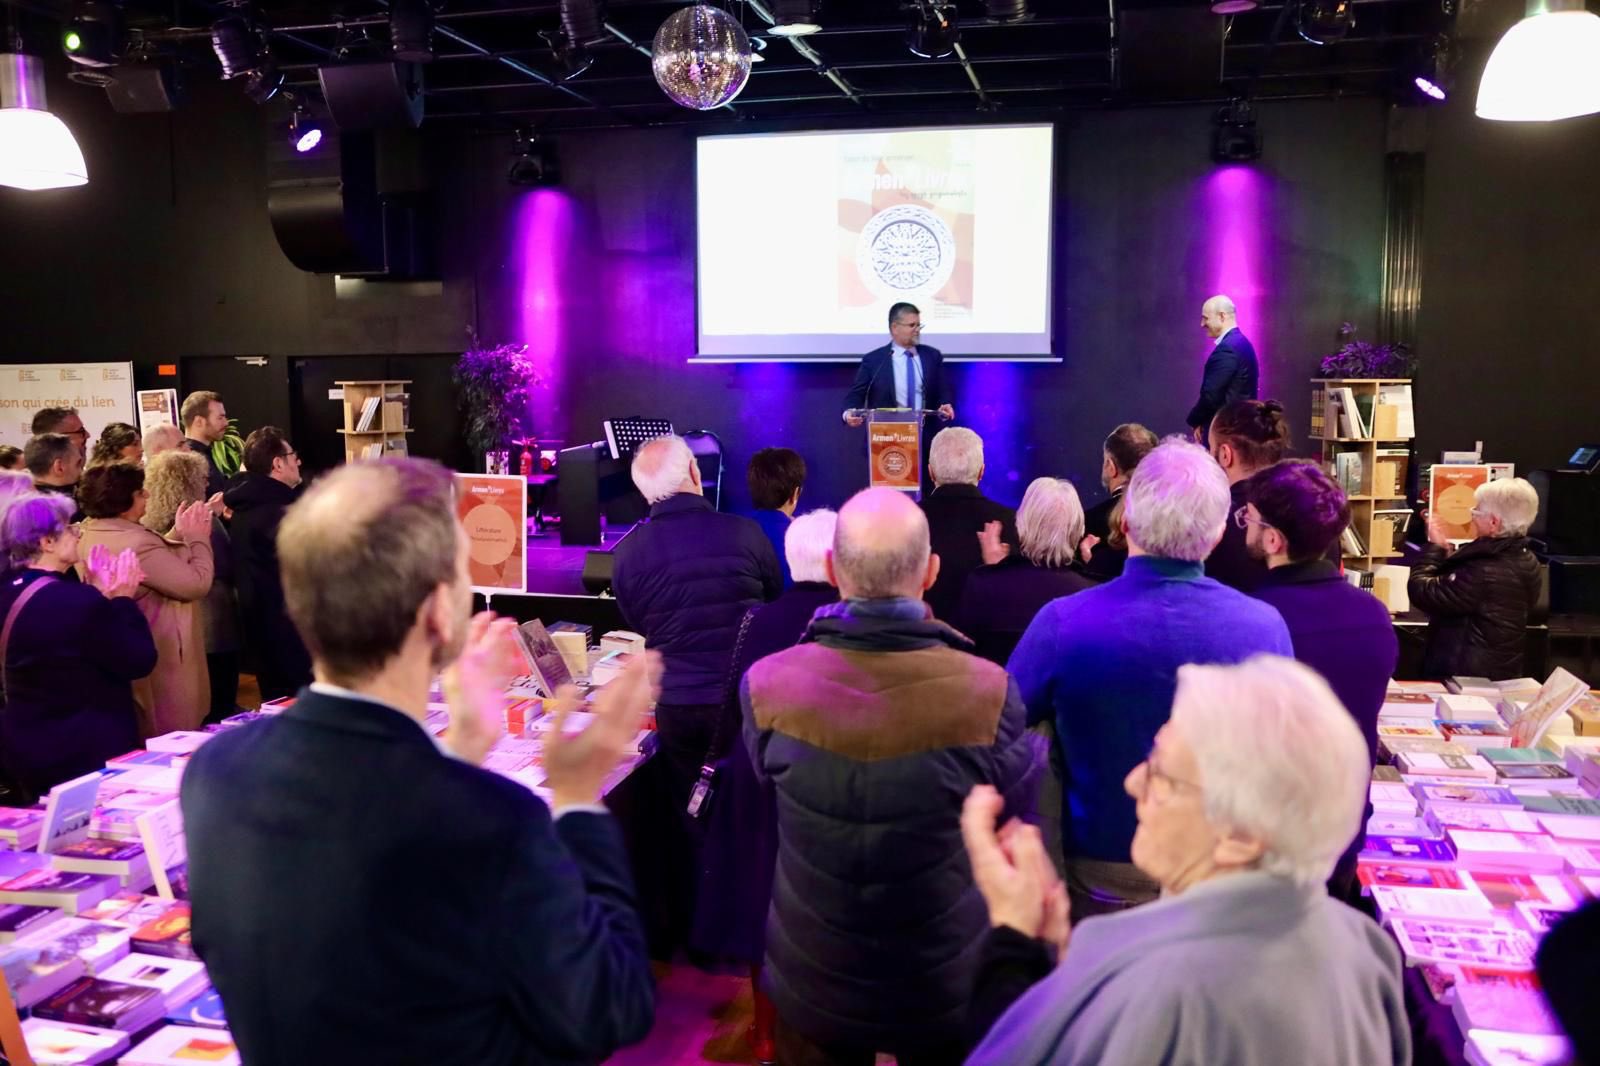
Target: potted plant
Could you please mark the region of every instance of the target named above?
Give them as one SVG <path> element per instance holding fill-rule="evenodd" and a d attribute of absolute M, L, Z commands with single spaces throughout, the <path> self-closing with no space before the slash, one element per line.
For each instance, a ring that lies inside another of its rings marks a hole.
<path fill-rule="evenodd" d="M 531 439 L 534 433 L 530 402 L 532 390 L 543 383 L 524 344 L 480 345 L 474 335 L 472 346 L 458 359 L 453 375 L 462 409 L 466 417 L 465 436 L 470 447 L 488 460 L 487 466 L 499 472 L 506 472 L 509 449 L 515 443 Z"/>
<path fill-rule="evenodd" d="M 225 478 L 232 478 L 243 468 L 243 441 L 239 433 L 239 424 L 237 419 L 229 417 L 224 435 L 211 445 L 211 457 Z"/>
<path fill-rule="evenodd" d="M 1346 321 L 1340 327 L 1339 336 L 1343 343 L 1337 351 L 1322 358 L 1319 364 L 1318 377 L 1340 379 L 1414 378 L 1418 368 L 1416 355 L 1409 346 L 1402 343 L 1376 345 L 1356 339 L 1357 327 Z"/>

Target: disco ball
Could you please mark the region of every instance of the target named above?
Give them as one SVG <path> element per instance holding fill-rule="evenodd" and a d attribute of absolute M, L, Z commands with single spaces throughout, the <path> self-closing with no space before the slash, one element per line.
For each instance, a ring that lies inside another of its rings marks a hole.
<path fill-rule="evenodd" d="M 727 104 L 737 96 L 747 81 L 752 63 L 750 42 L 740 23 L 723 9 L 702 4 L 679 10 L 664 21 L 654 39 L 653 72 L 658 85 L 675 102 L 684 107 L 700 110 L 710 110 Z"/>

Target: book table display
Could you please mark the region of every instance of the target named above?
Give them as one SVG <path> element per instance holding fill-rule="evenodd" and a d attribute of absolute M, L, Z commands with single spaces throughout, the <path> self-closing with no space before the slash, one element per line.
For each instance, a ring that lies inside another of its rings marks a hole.
<path fill-rule="evenodd" d="M 240 1058 L 229 1035 L 223 1007 L 190 943 L 185 844 L 177 790 L 189 755 L 218 732 L 240 728 L 279 713 L 294 701 L 290 697 L 232 717 L 201 732 L 176 732 L 149 739 L 145 748 L 111 759 L 103 769 L 57 786 L 34 808 L 0 808 L 0 1048 L 10 1066 L 117 1063 L 127 1066 L 177 1066 L 202 1062 L 220 1066 L 238 1066 Z M 533 690 L 518 686 L 506 693 L 507 732 L 484 759 L 483 768 L 511 778 L 549 802 L 542 764 L 543 739 L 553 720 Z M 633 754 L 606 780 L 608 793 L 638 766 L 647 729 L 634 738 Z M 443 702 L 430 702 L 424 726 L 436 738 L 445 732 L 449 718 Z M 581 731 L 590 716 L 576 710 L 568 716 L 567 731 Z M 615 650 L 605 652 L 601 662 L 619 657 Z"/>
<path fill-rule="evenodd" d="M 1380 751 L 1390 762 L 1376 767 L 1370 793 L 1373 809 L 1356 871 L 1361 885 L 1405 957 L 1408 1009 L 1421 1024 L 1414 1028 L 1439 1061 L 1487 1066 L 1565 1063 L 1567 1046 L 1538 986 L 1533 967 L 1538 940 L 1565 913 L 1600 895 L 1600 701 L 1582 682 L 1559 668 L 1543 686 L 1529 679 L 1503 683 L 1464 677 L 1445 683 L 1392 683 L 1378 723 Z M 1418 1062 L 1429 1059 L 1418 1046 Z"/>

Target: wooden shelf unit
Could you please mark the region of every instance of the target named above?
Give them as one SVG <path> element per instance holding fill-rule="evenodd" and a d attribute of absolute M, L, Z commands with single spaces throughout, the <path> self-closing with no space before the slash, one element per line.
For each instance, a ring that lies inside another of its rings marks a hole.
<path fill-rule="evenodd" d="M 382 456 L 408 455 L 406 437 L 411 431 L 408 421 L 409 396 L 405 388 L 412 383 L 408 380 L 335 381 L 343 391 L 344 427 L 337 431 L 344 439 L 345 461 L 350 462 L 379 457 L 368 453 L 375 446 L 381 446 Z M 380 398 L 379 412 L 368 430 L 358 430 L 364 405 L 372 397 Z"/>
<path fill-rule="evenodd" d="M 1405 528 L 1400 514 L 1395 514 L 1392 521 L 1381 512 L 1411 510 L 1405 491 L 1408 470 L 1414 459 L 1411 448 L 1412 437 L 1393 436 L 1347 437 L 1338 435 L 1339 425 L 1322 421 L 1325 412 L 1334 413 L 1327 399 L 1329 391 L 1348 387 L 1356 398 L 1371 397 L 1375 413 L 1380 387 L 1413 384 L 1411 379 L 1397 378 L 1373 379 L 1333 379 L 1312 378 L 1312 394 L 1309 439 L 1320 443 L 1320 462 L 1336 480 L 1336 455 L 1353 452 L 1362 456 L 1361 491 L 1347 494 L 1352 511 L 1351 526 L 1366 548 L 1363 555 L 1344 555 L 1346 567 L 1369 570 L 1384 561 L 1401 557 L 1396 548 Z M 1405 459 L 1386 464 L 1380 478 L 1378 450 L 1406 448 Z M 1375 414 L 1373 418 L 1375 433 L 1386 429 Z M 1413 392 L 1413 422 L 1415 400 Z"/>

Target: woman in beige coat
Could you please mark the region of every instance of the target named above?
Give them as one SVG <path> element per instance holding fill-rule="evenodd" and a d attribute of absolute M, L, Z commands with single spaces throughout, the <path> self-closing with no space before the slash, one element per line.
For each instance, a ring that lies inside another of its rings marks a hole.
<path fill-rule="evenodd" d="M 87 469 L 78 487 L 79 503 L 87 519 L 82 525 L 82 550 L 85 558 L 93 545 L 105 544 L 113 554 L 132 548 L 146 576 L 133 598 L 149 624 L 158 652 L 157 666 L 148 678 L 134 683 L 134 693 L 141 710 L 140 733 L 146 738 L 175 730 L 198 729 L 209 706 L 209 684 L 199 606 L 212 585 L 213 558 L 210 540 L 210 514 L 203 502 L 186 506 L 177 511 L 169 540 L 139 524 L 147 506 L 142 469 L 130 463 L 120 462 Z"/>

